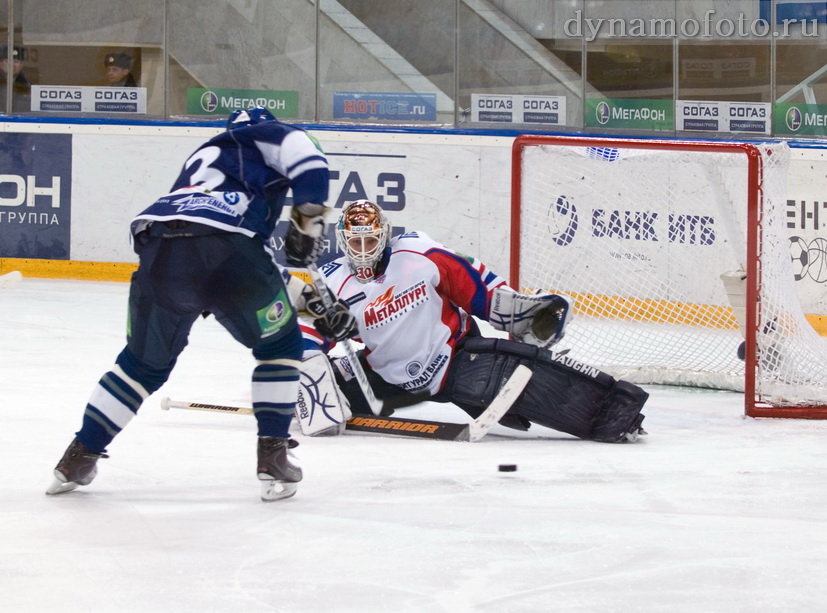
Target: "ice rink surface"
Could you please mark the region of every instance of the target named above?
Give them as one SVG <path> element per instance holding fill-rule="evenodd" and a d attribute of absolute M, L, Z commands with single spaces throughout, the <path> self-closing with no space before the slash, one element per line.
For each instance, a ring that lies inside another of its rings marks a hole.
<path fill-rule="evenodd" d="M 350 434 L 324 439 L 296 436 L 305 476 L 294 499 L 261 503 L 255 471 L 255 425 L 253 417 L 160 409 L 160 398 L 247 405 L 252 357 L 211 319 L 199 321 L 169 383 L 145 403 L 136 419 L 109 447 L 110 458 L 99 461 L 99 476 L 90 486 L 55 498 L 43 495 L 54 467 L 79 425 L 89 393 L 124 345 L 127 284 L 27 279 L 0 292 L 0 395 L 2 399 L 0 505 L 0 611 L 5 612 L 449 612 L 795 612 L 824 611 L 827 598 L 827 422 L 744 419 L 741 394 L 650 386 L 644 426 L 650 435 L 634 446 L 585 442 L 539 427 L 521 435 L 499 427 L 477 444 Z M 466 422 L 464 414 L 451 405 L 424 404 L 398 415 Z M 497 472 L 500 463 L 517 463 L 516 473 Z"/>

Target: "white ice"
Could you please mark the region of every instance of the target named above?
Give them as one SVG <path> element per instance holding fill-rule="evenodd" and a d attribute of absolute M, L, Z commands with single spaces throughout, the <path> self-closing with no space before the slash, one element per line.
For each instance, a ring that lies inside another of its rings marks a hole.
<path fill-rule="evenodd" d="M 109 447 L 111 458 L 99 461 L 99 476 L 90 486 L 55 498 L 44 494 L 53 468 L 80 425 L 83 409 L 95 382 L 111 366 L 125 339 L 127 284 L 27 279 L 0 292 L 0 451 L 0 611 L 5 612 L 431 612 L 803 612 L 824 610 L 827 599 L 827 422 L 744 419 L 741 394 L 653 386 L 645 411 L 649 437 L 635 445 L 611 445 L 582 441 L 538 427 L 522 437 L 499 427 L 477 444 L 351 434 L 329 439 L 297 437 L 305 477 L 295 498 L 279 502 L 261 503 L 255 471 L 255 429 L 252 417 L 160 409 L 160 397 L 227 404 L 247 404 L 252 357 L 211 319 L 199 321 L 169 383 L 145 403 L 136 419 Z M 465 422 L 464 414 L 453 406 L 425 404 L 402 415 Z M 498 473 L 500 463 L 517 463 L 517 473 Z"/>

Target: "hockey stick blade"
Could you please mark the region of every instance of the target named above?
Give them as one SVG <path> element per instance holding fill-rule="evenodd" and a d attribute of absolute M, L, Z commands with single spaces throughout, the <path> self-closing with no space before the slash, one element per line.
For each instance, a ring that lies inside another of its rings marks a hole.
<path fill-rule="evenodd" d="M 343 346 L 353 374 L 373 414 L 377 416 L 381 414 L 383 402 L 376 397 L 353 347 L 353 346 L 348 338 L 341 342 Z M 330 312 L 333 308 L 333 298 L 318 268 L 315 264 L 311 264 L 306 267 L 310 274 L 313 284 L 326 310 Z"/>
<path fill-rule="evenodd" d="M 22 279 L 22 275 L 20 271 L 13 271 L 5 274 L 0 275 L 0 289 L 6 289 L 10 288 L 14 286 Z"/>
<path fill-rule="evenodd" d="M 384 435 L 412 437 L 436 440 L 467 441 L 469 437 L 468 424 L 441 422 L 408 418 L 388 417 L 373 417 L 362 415 L 358 415 L 351 418 L 346 424 L 346 430 Z"/>
<path fill-rule="evenodd" d="M 494 425 L 500 420 L 516 401 L 527 385 L 532 375 L 532 371 L 527 366 L 519 365 L 499 391 L 497 395 L 481 415 L 468 425 L 469 429 L 469 441 L 475 442 L 483 438 Z"/>

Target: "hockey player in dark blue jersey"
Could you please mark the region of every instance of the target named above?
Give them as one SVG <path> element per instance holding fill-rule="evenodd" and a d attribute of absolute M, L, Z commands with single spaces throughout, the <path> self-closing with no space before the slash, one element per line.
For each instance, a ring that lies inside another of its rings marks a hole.
<path fill-rule="evenodd" d="M 263 501 L 291 497 L 303 475 L 290 450 L 288 432 L 297 398 L 303 344 L 296 317 L 297 306 L 288 297 L 282 273 L 276 265 L 271 237 L 289 189 L 293 197 L 292 221 L 285 236 L 284 251 L 289 265 L 302 267 L 316 261 L 322 247 L 329 182 L 328 162 L 318 143 L 305 131 L 279 122 L 266 110 L 259 107 L 232 113 L 224 131 L 199 147 L 186 161 L 170 192 L 136 216 L 130 227 L 139 264 L 130 284 L 127 342 L 111 370 L 102 376 L 86 406 L 81 427 L 54 470 L 55 479 L 46 494 L 60 494 L 90 483 L 96 476 L 98 458 L 105 458 L 107 446 L 135 416 L 144 400 L 166 382 L 198 316 L 208 312 L 238 341 L 251 349 L 257 362 L 252 375 L 252 398 L 258 429 L 258 473 Z M 346 337 L 356 326 L 345 305 L 338 304 L 334 323 L 322 315 L 319 329 L 332 336 Z"/>

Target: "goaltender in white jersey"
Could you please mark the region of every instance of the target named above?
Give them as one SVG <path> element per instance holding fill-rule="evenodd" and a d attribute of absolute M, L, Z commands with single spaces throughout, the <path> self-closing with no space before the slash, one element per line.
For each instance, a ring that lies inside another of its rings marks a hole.
<path fill-rule="evenodd" d="M 366 347 L 365 358 L 371 369 L 388 382 L 410 392 L 426 391 L 435 396 L 441 389 L 457 344 L 467 336 L 473 324 L 470 314 L 486 319 L 490 295 L 497 288 L 506 285 L 503 279 L 487 270 L 480 262 L 468 259 L 443 247 L 421 232 L 410 232 L 389 240 L 388 250 L 392 253 L 382 274 L 369 282 L 362 282 L 345 256 L 322 267 L 328 286 L 348 304 L 358 323 L 360 340 Z"/>
<path fill-rule="evenodd" d="M 383 413 L 424 400 L 455 403 L 475 419 L 482 413 L 520 363 L 534 371 L 525 390 L 500 423 L 509 427 L 525 430 L 535 423 L 588 439 L 610 442 L 634 441 L 642 430 L 641 408 L 649 395 L 637 386 L 617 380 L 595 368 L 555 354 L 549 349 L 563 336 L 572 300 L 545 292 L 522 296 L 476 259 L 459 254 L 420 232 L 409 232 L 390 239 L 390 224 L 378 204 L 362 200 L 345 205 L 336 228 L 337 244 L 345 255 L 321 267 L 327 286 L 348 306 L 358 325 L 357 340 L 366 345 L 359 357 L 376 396 L 383 400 Z M 304 325 L 305 348 L 303 391 L 306 413 L 325 415 L 313 425 L 299 413 L 299 422 L 305 434 L 340 434 L 349 415 L 371 413 L 346 358 L 332 358 L 332 370 L 326 353 L 332 348 L 312 325 Z M 482 337 L 474 317 L 488 321 L 494 328 L 510 333 L 512 339 Z M 311 404 L 321 398 L 325 404 L 325 411 L 312 411 Z M 340 399 L 337 408 L 329 405 L 332 397 Z"/>

